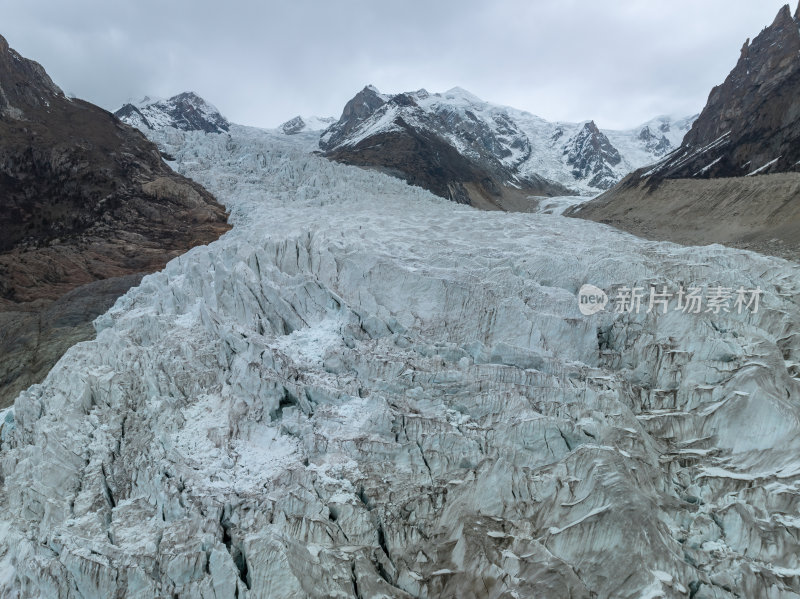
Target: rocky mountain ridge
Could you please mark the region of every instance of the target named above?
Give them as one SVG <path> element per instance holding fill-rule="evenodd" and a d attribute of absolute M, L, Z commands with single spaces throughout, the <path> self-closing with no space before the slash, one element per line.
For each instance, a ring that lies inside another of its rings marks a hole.
<path fill-rule="evenodd" d="M 96 106 L 82 100 L 66 98 L 40 65 L 21 56 L 0 36 L 0 231 L 0 362 L 0 407 L 9 404 L 20 390 L 41 380 L 67 347 L 95 334 L 90 323 L 145 273 L 161 268 L 167 261 L 194 246 L 211 241 L 228 229 L 225 209 L 199 185 L 174 173 L 162 160 L 157 148 L 138 131 Z"/>
<path fill-rule="evenodd" d="M 789 5 L 784 5 L 772 23 L 751 41 L 746 40 L 736 65 L 724 82 L 711 91 L 706 106 L 687 134 L 679 150 L 657 166 L 649 176 L 659 178 L 717 178 L 800 171 L 800 103 L 795 92 L 800 89 L 800 10 L 793 17 Z"/>
<path fill-rule="evenodd" d="M 422 186 L 439 195 L 459 202 L 510 209 L 524 209 L 527 196 L 591 194 L 610 187 L 628 172 L 665 154 L 679 142 L 693 120 L 661 117 L 630 131 L 603 131 L 592 121 L 581 123 L 550 123 L 529 113 L 488 103 L 459 87 L 440 94 L 431 94 L 425 90 L 389 95 L 380 93 L 374 86 L 367 86 L 346 104 L 339 121 L 322 133 L 319 146 L 327 157 L 350 164 L 374 167 Z"/>
<path fill-rule="evenodd" d="M 689 131 L 680 147 L 660 161 L 631 173 L 609 192 L 573 211 L 575 216 L 606 222 L 641 235 L 687 243 L 719 242 L 800 260 L 800 84 L 800 6 L 794 15 L 786 4 L 779 12 L 772 24 L 744 44 L 736 65 L 722 84 L 712 89 L 705 107 Z"/>
<path fill-rule="evenodd" d="M 203 131 L 209 133 L 220 133 L 227 132 L 230 127 L 230 123 L 215 107 L 193 92 L 184 92 L 167 99 L 162 99 L 146 97 L 138 102 L 125 104 L 119 109 L 114 114 L 123 121 L 141 130 L 159 130 L 169 126 L 184 131 Z"/>

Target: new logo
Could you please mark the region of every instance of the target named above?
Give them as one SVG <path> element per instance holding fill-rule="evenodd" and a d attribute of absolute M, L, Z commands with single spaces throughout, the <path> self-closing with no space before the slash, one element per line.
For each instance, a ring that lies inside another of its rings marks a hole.
<path fill-rule="evenodd" d="M 595 314 L 604 310 L 609 300 L 607 294 L 601 289 L 593 285 L 585 284 L 580 289 L 578 295 L 579 305 L 579 309 L 582 314 L 587 316 Z"/>

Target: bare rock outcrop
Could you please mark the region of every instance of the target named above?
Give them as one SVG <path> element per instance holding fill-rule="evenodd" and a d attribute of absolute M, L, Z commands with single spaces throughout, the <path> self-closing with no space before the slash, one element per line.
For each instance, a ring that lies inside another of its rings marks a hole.
<path fill-rule="evenodd" d="M 800 256 L 800 26 L 800 16 L 785 5 L 772 23 L 753 40 L 745 42 L 737 64 L 723 83 L 712 90 L 706 106 L 684 138 L 681 146 L 658 163 L 635 171 L 602 196 L 572 211 L 571 215 L 612 224 L 628 231 L 651 238 L 698 244 L 719 242 L 796 259 Z"/>
<path fill-rule="evenodd" d="M 136 130 L 100 108 L 82 100 L 66 98 L 39 64 L 21 57 L 0 36 L 0 231 L 0 328 L 0 407 L 8 404 L 20 390 L 40 380 L 68 346 L 92 336 L 91 320 L 104 311 L 145 273 L 160 269 L 167 261 L 194 246 L 213 240 L 229 229 L 224 208 L 199 185 L 173 172 L 163 161 L 157 147 Z"/>

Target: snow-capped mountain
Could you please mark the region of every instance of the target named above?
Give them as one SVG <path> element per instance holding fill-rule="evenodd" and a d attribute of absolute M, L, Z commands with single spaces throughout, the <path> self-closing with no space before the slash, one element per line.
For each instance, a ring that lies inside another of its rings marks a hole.
<path fill-rule="evenodd" d="M 338 120 L 333 117 L 321 117 L 313 116 L 307 117 L 297 116 L 279 126 L 279 130 L 288 135 L 292 135 L 300 133 L 322 131 L 329 127 Z"/>
<path fill-rule="evenodd" d="M 186 131 L 196 130 L 210 133 L 228 131 L 230 124 L 221 114 L 218 109 L 193 92 L 185 92 L 167 99 L 146 97 L 139 101 L 126 104 L 114 113 L 119 118 L 129 124 L 142 130 L 159 130 L 169 126 Z"/>
<path fill-rule="evenodd" d="M 339 121 L 324 132 L 320 140 L 320 148 L 329 156 L 346 163 L 375 166 L 390 171 L 397 171 L 408 180 L 426 182 L 433 177 L 421 177 L 417 164 L 407 164 L 397 158 L 407 152 L 410 138 L 417 153 L 427 145 L 436 145 L 436 154 L 441 154 L 443 145 L 469 162 L 473 170 L 490 178 L 493 188 L 510 187 L 551 195 L 570 191 L 591 194 L 607 189 L 637 167 L 653 162 L 679 145 L 694 118 L 676 119 L 660 117 L 631 130 L 623 131 L 602 130 L 592 121 L 581 123 L 552 123 L 526 112 L 504 106 L 493 105 L 460 88 L 455 88 L 443 93 L 430 93 L 425 90 L 392 95 L 382 94 L 373 86 L 367 86 L 347 104 Z M 423 185 L 436 193 L 457 200 L 451 190 L 463 181 L 443 180 L 437 185 Z M 447 175 L 438 164 L 432 164 L 431 170 Z M 546 189 L 545 183 L 550 183 L 554 189 Z"/>
<path fill-rule="evenodd" d="M 203 184 L 231 209 L 232 230 L 210 245 L 197 247 L 145 279 L 96 322 L 97 338 L 71 348 L 44 381 L 19 395 L 12 411 L 0 417 L 0 597 L 263 598 L 464 598 L 792 598 L 800 595 L 800 542 L 797 513 L 800 478 L 800 307 L 800 268 L 784 261 L 717 246 L 689 248 L 642 240 L 594 222 L 548 215 L 483 212 L 454 204 L 383 173 L 338 164 L 309 153 L 305 138 L 232 125 L 226 135 L 180 130 L 146 131 L 181 173 Z M 663 309 L 580 313 L 577 293 L 586 282 L 606 290 L 666 288 L 675 295 Z M 760 288 L 760 310 L 680 311 L 678 288 Z M 516 131 L 510 124 L 504 137 L 511 146 Z"/>

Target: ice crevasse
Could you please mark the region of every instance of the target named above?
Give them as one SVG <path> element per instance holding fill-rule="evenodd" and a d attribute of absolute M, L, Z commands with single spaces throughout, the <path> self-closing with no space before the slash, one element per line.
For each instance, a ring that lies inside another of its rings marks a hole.
<path fill-rule="evenodd" d="M 43 382 L 21 393 L 0 431 L 0 597 L 8 597 L 375 597 L 800 597 L 800 382 L 800 269 L 790 262 L 723 247 L 688 248 L 638 239 L 603 225 L 558 216 L 488 213 L 450 203 L 385 175 L 335 164 L 309 154 L 303 140 L 232 125 L 229 135 L 166 130 L 152 133 L 180 172 L 201 182 L 231 209 L 234 228 L 216 243 L 195 248 L 145 279 L 96 322 L 97 338 L 71 348 Z M 759 312 L 579 314 L 576 293 L 585 282 L 607 290 L 620 285 L 714 285 L 763 289 Z"/>

